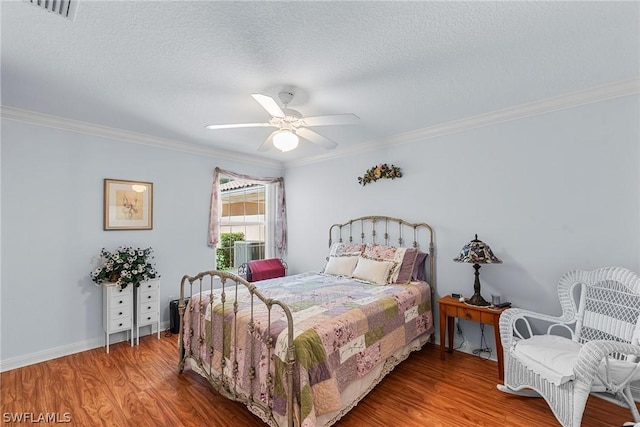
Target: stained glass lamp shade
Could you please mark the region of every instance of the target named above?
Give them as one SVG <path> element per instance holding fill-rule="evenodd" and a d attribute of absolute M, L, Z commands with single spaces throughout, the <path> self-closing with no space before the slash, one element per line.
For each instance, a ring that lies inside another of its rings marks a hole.
<path fill-rule="evenodd" d="M 481 295 L 480 290 L 481 288 L 479 278 L 479 274 L 480 264 L 487 264 L 502 263 L 502 261 L 495 256 L 489 246 L 480 240 L 476 234 L 474 239 L 472 240 L 463 247 L 458 257 L 452 260 L 456 262 L 472 263 L 475 270 L 474 293 L 472 297 L 466 301 L 468 304 L 479 306 L 486 306 L 491 305 Z"/>

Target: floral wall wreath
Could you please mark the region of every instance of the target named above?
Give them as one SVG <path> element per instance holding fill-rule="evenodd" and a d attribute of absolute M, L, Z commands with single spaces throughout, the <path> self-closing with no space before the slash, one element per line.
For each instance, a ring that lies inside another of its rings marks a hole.
<path fill-rule="evenodd" d="M 365 172 L 364 176 L 358 178 L 358 182 L 363 186 L 369 183 L 377 181 L 379 179 L 385 178 L 386 179 L 393 179 L 402 177 L 402 173 L 399 167 L 393 165 L 389 166 L 385 163 L 383 164 L 379 164 L 369 169 Z"/>

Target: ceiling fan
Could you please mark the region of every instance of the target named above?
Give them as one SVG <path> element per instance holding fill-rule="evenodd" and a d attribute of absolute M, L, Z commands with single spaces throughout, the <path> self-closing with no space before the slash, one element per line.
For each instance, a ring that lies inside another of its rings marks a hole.
<path fill-rule="evenodd" d="M 313 143 L 328 149 L 336 148 L 337 143 L 307 128 L 309 127 L 335 125 L 357 124 L 360 119 L 353 113 L 305 117 L 297 111 L 286 107 L 294 97 L 293 91 L 284 90 L 280 92 L 278 96 L 284 107 L 280 107 L 272 97 L 261 94 L 254 94 L 250 95 L 271 115 L 270 121 L 263 123 L 249 123 L 210 125 L 204 126 L 208 129 L 222 129 L 252 127 L 273 127 L 277 128 L 256 150 L 265 151 L 272 145 L 284 152 L 296 149 L 299 136 Z"/>

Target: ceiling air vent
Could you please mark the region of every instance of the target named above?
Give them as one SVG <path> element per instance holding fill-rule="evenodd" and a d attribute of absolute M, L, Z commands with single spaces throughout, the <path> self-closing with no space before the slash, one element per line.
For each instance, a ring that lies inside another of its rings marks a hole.
<path fill-rule="evenodd" d="M 62 17 L 67 19 L 71 21 L 74 21 L 76 13 L 79 0 L 26 0 L 35 6 Z"/>

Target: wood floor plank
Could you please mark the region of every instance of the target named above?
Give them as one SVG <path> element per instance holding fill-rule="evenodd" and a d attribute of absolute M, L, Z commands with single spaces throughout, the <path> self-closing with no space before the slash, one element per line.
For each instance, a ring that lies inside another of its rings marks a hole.
<path fill-rule="evenodd" d="M 11 371 L 6 372 L 6 375 L 0 375 L 0 402 L 7 404 L 15 401 L 21 399 L 24 393 L 23 392 L 21 377 L 21 371 L 16 369 Z"/>
<path fill-rule="evenodd" d="M 70 413 L 72 426 L 164 427 L 197 426 L 234 427 L 238 426 L 261 427 L 266 425 L 239 403 L 230 401 L 214 392 L 206 380 L 189 370 L 181 374 L 177 373 L 177 337 L 163 335 L 159 341 L 155 336 L 143 337 L 139 346 L 132 347 L 126 342 L 112 344 L 109 355 L 101 348 L 6 372 L 0 374 L 0 404 L 3 413 Z M 496 363 L 458 352 L 446 355 L 446 360 L 440 360 L 438 347 L 430 344 L 422 350 L 412 354 L 336 425 L 340 427 L 374 427 L 407 426 L 450 427 L 456 426 L 491 427 L 502 425 L 512 427 L 554 427 L 559 425 L 543 399 L 527 398 L 502 393 L 495 388 L 498 381 Z M 599 399 L 589 398 L 581 427 L 616 427 L 631 419 L 630 411 Z M 32 425 L 14 423 L 9 425 Z"/>
<path fill-rule="evenodd" d="M 99 387 L 87 388 L 83 394 L 80 408 L 74 408 L 71 413 L 73 417 L 73 424 L 78 425 L 84 425 L 76 421 L 78 409 L 82 412 L 82 417 L 90 420 L 89 425 L 95 426 L 104 425 L 118 425 L 127 426 L 128 422 L 119 406 L 119 404 L 106 384 L 104 387 Z"/>

